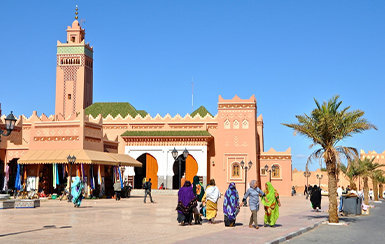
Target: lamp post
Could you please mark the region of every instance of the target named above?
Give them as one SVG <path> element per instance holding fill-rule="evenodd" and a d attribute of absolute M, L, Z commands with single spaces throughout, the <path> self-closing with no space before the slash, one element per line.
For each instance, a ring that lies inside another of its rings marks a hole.
<path fill-rule="evenodd" d="M 68 174 L 69 178 L 69 189 L 68 202 L 71 202 L 72 198 L 71 191 L 71 185 L 72 181 L 71 176 L 71 168 L 72 164 L 74 164 L 76 160 L 76 157 L 73 155 L 74 156 L 68 155 L 67 159 L 69 166 L 69 170 Z"/>
<path fill-rule="evenodd" d="M 304 171 L 304 175 L 306 178 L 306 186 L 308 186 L 308 179 L 311 175 L 311 173 L 307 168 L 305 172 Z"/>
<path fill-rule="evenodd" d="M 182 179 L 181 170 L 181 166 L 182 160 L 180 156 L 179 158 L 178 156 L 178 152 L 175 148 L 175 146 L 172 152 L 171 152 L 174 159 L 175 161 L 178 158 L 178 165 L 179 181 L 179 188 L 181 188 L 181 177 Z M 189 153 L 187 149 L 185 147 L 185 149 L 182 154 L 184 159 L 186 159 L 187 158 Z"/>
<path fill-rule="evenodd" d="M 304 189 L 308 189 L 307 188 L 309 184 L 308 183 L 308 178 L 311 176 L 311 172 L 309 171 L 307 167 L 306 166 L 306 171 L 304 171 L 304 175 L 306 178 L 306 188 Z M 308 193 L 308 190 L 306 190 L 306 198 L 307 200 L 309 195 Z"/>
<path fill-rule="evenodd" d="M 1 136 L 9 136 L 14 129 L 15 124 L 17 120 L 11 110 L 11 112 L 5 119 L 5 125 L 6 131 L 4 131 L 0 129 L 0 143 L 1 141 Z"/>
<path fill-rule="evenodd" d="M 276 166 L 274 165 L 273 164 L 270 170 L 269 167 L 266 163 L 265 167 L 264 167 L 266 172 L 269 172 L 269 180 L 271 183 L 271 172 L 275 170 Z"/>
<path fill-rule="evenodd" d="M 251 168 L 253 163 L 251 162 L 253 161 L 249 161 L 248 164 L 249 165 L 245 165 L 244 161 L 242 160 L 240 163 L 240 164 L 243 170 L 244 168 L 245 172 L 245 193 L 246 195 L 247 181 L 247 171 Z M 244 206 L 247 207 L 247 202 L 245 202 Z"/>
<path fill-rule="evenodd" d="M 322 177 L 323 179 L 323 177 L 322 173 L 321 175 L 317 174 L 316 176 L 319 181 L 319 186 L 320 188 L 320 184 Z"/>

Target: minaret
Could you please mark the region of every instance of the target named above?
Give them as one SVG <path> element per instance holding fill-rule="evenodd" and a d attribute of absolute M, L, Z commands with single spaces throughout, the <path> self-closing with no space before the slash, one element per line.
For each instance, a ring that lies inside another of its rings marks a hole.
<path fill-rule="evenodd" d="M 72 26 L 67 26 L 67 39 L 66 43 L 57 42 L 57 58 L 56 81 L 56 91 L 55 114 L 57 115 L 61 114 L 66 118 L 71 115 L 81 112 L 85 108 L 92 104 L 93 98 L 93 48 L 89 44 L 85 44 L 85 30 L 82 29 L 78 21 L 78 6 L 76 5 L 75 19 L 72 24 Z"/>

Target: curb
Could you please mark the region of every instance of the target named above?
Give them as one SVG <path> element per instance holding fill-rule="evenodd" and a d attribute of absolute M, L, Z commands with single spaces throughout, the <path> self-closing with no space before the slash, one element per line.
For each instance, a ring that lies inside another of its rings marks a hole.
<path fill-rule="evenodd" d="M 323 223 L 325 221 L 320 221 L 310 226 L 299 229 L 298 231 L 292 232 L 282 237 L 280 237 L 269 242 L 264 243 L 266 244 L 277 244 L 291 239 L 295 237 L 305 233 L 317 227 Z"/>

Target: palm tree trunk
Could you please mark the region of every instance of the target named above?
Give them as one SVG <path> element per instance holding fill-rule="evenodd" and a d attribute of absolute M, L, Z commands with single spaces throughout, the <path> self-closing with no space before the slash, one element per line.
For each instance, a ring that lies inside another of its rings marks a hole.
<path fill-rule="evenodd" d="M 377 180 L 373 178 L 372 180 L 373 184 L 374 200 L 377 201 L 378 201 L 378 185 Z"/>
<path fill-rule="evenodd" d="M 379 197 L 382 198 L 383 198 L 383 184 L 379 184 Z"/>
<path fill-rule="evenodd" d="M 326 161 L 328 177 L 328 187 L 329 207 L 329 222 L 332 223 L 337 223 L 339 222 L 337 210 L 337 188 L 336 167 L 336 163 L 331 160 L 327 160 L 329 161 Z"/>
<path fill-rule="evenodd" d="M 366 175 L 364 178 L 363 176 L 364 188 L 364 203 L 367 205 L 369 205 L 369 191 L 368 178 Z"/>

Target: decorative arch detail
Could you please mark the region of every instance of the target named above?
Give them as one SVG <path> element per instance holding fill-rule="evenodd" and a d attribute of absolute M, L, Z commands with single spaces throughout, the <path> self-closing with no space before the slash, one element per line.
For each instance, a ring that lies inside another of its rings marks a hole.
<path fill-rule="evenodd" d="M 242 125 L 242 129 L 248 129 L 249 128 L 249 124 L 248 120 L 244 119 L 246 120 L 243 120 Z"/>
<path fill-rule="evenodd" d="M 224 125 L 225 130 L 226 129 L 230 129 L 231 125 L 230 126 L 230 122 L 227 118 L 227 120 L 225 120 Z"/>
<path fill-rule="evenodd" d="M 234 120 L 233 125 L 233 129 L 239 129 L 240 125 L 238 120 Z"/>

